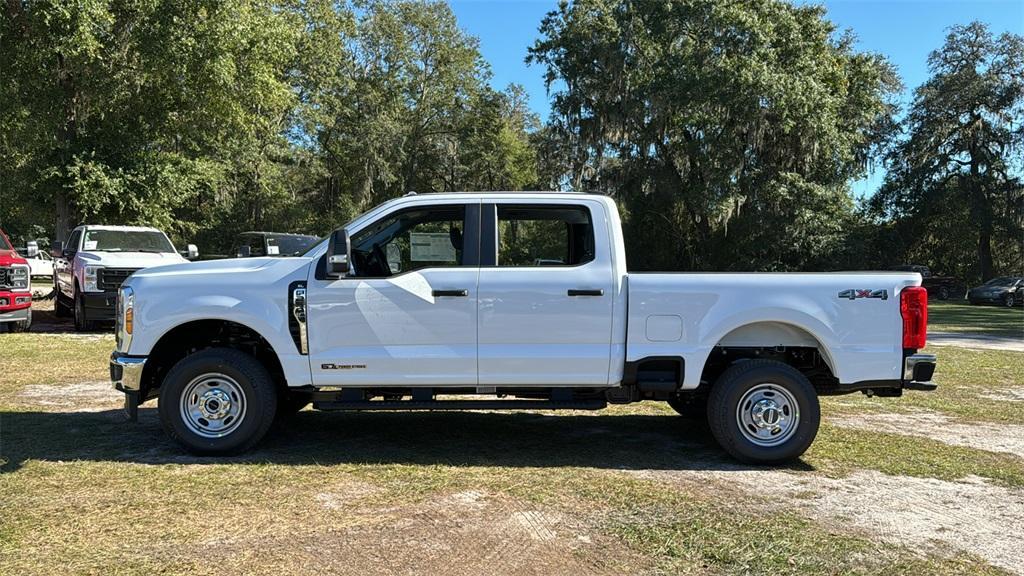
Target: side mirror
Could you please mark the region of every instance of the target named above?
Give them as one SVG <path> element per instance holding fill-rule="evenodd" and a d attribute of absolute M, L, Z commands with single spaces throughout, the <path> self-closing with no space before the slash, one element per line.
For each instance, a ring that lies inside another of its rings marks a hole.
<path fill-rule="evenodd" d="M 186 257 L 189 260 L 193 260 L 199 257 L 199 252 L 197 246 L 193 244 L 187 244 Z"/>
<path fill-rule="evenodd" d="M 240 245 L 237 250 L 236 257 L 243 258 L 247 258 L 251 256 L 251 247 L 248 245 Z"/>
<path fill-rule="evenodd" d="M 35 241 L 28 241 L 26 249 L 26 254 L 28 258 L 33 259 L 37 258 L 39 256 L 39 252 L 38 243 Z"/>
<path fill-rule="evenodd" d="M 331 234 L 328 244 L 328 249 L 326 255 L 326 276 L 331 279 L 338 279 L 344 277 L 350 270 L 350 258 L 351 254 L 350 237 L 347 229 L 338 229 Z"/>
<path fill-rule="evenodd" d="M 51 248 L 51 256 L 54 258 L 62 258 L 64 254 L 64 248 L 65 242 L 55 242 Z"/>

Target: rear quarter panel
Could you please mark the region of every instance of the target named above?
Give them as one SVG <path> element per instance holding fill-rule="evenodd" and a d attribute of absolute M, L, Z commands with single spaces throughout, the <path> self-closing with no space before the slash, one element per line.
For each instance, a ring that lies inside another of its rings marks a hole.
<path fill-rule="evenodd" d="M 841 383 L 900 378 L 902 365 L 902 321 L 899 308 L 899 293 L 906 286 L 920 285 L 920 275 L 913 273 L 844 273 L 796 274 L 760 273 L 741 274 L 727 273 L 631 274 L 628 279 L 627 362 L 651 356 L 683 356 L 685 360 L 684 388 L 692 389 L 699 385 L 702 369 L 711 351 L 726 335 L 740 327 L 762 322 L 782 323 L 805 331 L 818 340 L 820 351 Z M 886 298 L 840 298 L 839 292 L 849 290 L 886 290 Z M 749 345 L 773 346 L 779 343 L 765 341 Z"/>

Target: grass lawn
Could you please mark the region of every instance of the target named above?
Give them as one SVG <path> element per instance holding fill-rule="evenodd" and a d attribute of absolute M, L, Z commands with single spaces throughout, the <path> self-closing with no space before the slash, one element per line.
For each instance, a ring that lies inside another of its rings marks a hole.
<path fill-rule="evenodd" d="M 931 542 L 908 543 L 908 533 L 871 530 L 821 503 L 890 476 L 900 484 L 923 481 L 893 499 L 917 497 L 927 509 L 935 488 L 983 490 L 1019 499 L 1024 481 L 1024 458 L 910 436 L 831 426 L 829 416 L 904 410 L 940 411 L 960 420 L 1024 424 L 1013 405 L 985 398 L 991 391 L 1024 384 L 1021 354 L 941 349 L 943 386 L 936 395 L 909 394 L 900 399 L 832 398 L 823 401 L 825 420 L 817 441 L 801 463 L 781 470 L 748 469 L 724 457 L 700 423 L 684 420 L 662 404 L 644 403 L 593 413 L 322 413 L 304 410 L 247 456 L 212 460 L 188 456 L 164 436 L 152 404 L 144 405 L 137 425 L 124 421 L 117 408 L 120 398 L 105 382 L 112 338 L 105 335 L 3 334 L 0 379 L 0 574 L 383 574 L 406 573 L 439 574 L 749 574 L 1005 574 L 969 549 Z M 884 495 L 862 503 L 886 514 Z"/>
<path fill-rule="evenodd" d="M 971 305 L 964 301 L 930 301 L 928 308 L 929 331 L 981 334 L 995 336 L 1024 338 L 1024 308 L 1018 307 L 1011 309 L 1002 306 L 986 305 Z"/>

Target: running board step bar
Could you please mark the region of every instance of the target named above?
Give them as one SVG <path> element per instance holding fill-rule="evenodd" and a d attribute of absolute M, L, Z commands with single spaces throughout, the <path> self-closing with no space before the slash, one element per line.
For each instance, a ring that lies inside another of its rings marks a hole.
<path fill-rule="evenodd" d="M 560 409 L 577 410 L 596 410 L 605 408 L 607 403 L 603 400 L 571 401 L 554 402 L 545 400 L 439 400 L 435 401 L 314 401 L 313 408 L 317 410 L 335 411 L 440 410 L 556 410 Z"/>

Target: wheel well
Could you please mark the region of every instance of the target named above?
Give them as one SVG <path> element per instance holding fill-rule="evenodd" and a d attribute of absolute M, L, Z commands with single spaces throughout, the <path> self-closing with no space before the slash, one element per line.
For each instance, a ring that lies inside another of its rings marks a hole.
<path fill-rule="evenodd" d="M 267 369 L 279 389 L 285 389 L 287 385 L 282 366 L 275 351 L 268 341 L 254 330 L 242 324 L 225 320 L 210 319 L 189 322 L 178 326 L 163 335 L 153 348 L 148 357 L 142 376 L 140 396 L 144 399 L 155 397 L 165 376 L 176 363 L 187 356 L 200 350 L 216 347 L 232 348 L 252 355 Z"/>
<path fill-rule="evenodd" d="M 778 361 L 790 365 L 805 375 L 820 395 L 828 394 L 838 387 L 833 364 L 827 350 L 812 333 L 796 325 L 780 322 L 758 322 L 738 327 L 722 337 L 709 356 L 703 368 L 700 389 L 711 385 L 725 369 L 737 362 L 753 359 L 765 359 Z"/>
<path fill-rule="evenodd" d="M 811 383 L 820 395 L 827 395 L 835 392 L 838 388 L 838 381 L 818 349 L 813 347 L 779 347 L 718 347 L 714 348 L 703 368 L 699 390 L 706 391 L 726 369 L 736 363 L 754 359 L 773 360 L 789 365 L 801 372 Z"/>

